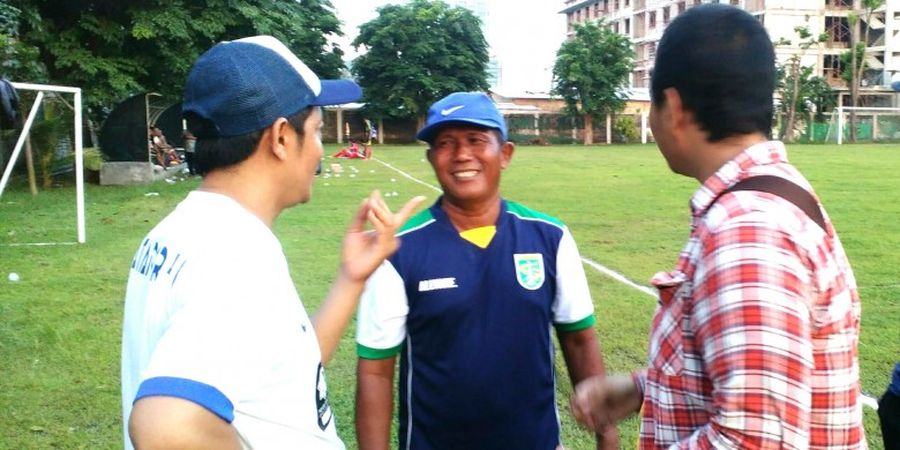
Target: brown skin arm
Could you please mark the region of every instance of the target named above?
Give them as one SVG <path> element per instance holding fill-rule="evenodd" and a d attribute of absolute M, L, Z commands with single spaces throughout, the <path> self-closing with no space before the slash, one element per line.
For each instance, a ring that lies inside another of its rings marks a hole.
<path fill-rule="evenodd" d="M 357 369 L 356 414 L 356 431 L 359 450 L 388 450 L 390 441 L 390 430 L 393 408 L 393 390 L 394 372 L 396 357 L 381 359 L 359 359 Z"/>
<path fill-rule="evenodd" d="M 556 332 L 564 356 L 573 388 L 582 380 L 595 376 L 603 377 L 605 373 L 603 362 L 595 330 L 591 327 L 583 330 L 568 332 Z M 618 432 L 615 426 L 610 426 L 597 433 L 597 449 L 614 450 L 619 448 Z"/>
<path fill-rule="evenodd" d="M 361 204 L 344 238 L 341 255 L 341 267 L 329 293 L 311 320 L 315 329 L 323 365 L 327 366 L 341 339 L 344 331 L 355 310 L 366 281 L 379 265 L 399 247 L 399 239 L 395 236 L 397 231 L 411 216 L 415 209 L 426 197 L 421 196 L 415 197 L 408 202 L 396 213 L 392 213 L 380 194 L 376 190 Z M 366 222 L 373 226 L 371 231 L 366 231 Z"/>
<path fill-rule="evenodd" d="M 129 432 L 132 443 L 137 450 L 174 449 L 180 450 L 199 449 L 242 449 L 236 429 L 230 424 L 198 404 L 180 398 L 163 396 L 143 397 L 135 403 L 129 421 Z"/>

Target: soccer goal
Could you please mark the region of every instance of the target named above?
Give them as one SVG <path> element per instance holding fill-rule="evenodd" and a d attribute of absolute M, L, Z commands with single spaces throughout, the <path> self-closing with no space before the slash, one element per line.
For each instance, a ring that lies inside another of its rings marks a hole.
<path fill-rule="evenodd" d="M 829 124 L 826 141 L 835 142 L 840 145 L 849 140 L 851 116 L 855 116 L 856 141 L 861 142 L 900 142 L 900 108 L 882 107 L 838 107 L 832 115 Z"/>
<path fill-rule="evenodd" d="M 45 97 L 45 93 L 49 92 L 74 95 L 73 101 L 74 117 L 72 131 L 74 135 L 74 157 L 76 188 L 76 218 L 77 244 L 86 242 L 84 191 L 82 125 L 82 92 L 80 88 L 72 87 L 13 82 L 12 86 L 17 90 L 24 90 L 37 91 L 36 96 L 16 142 L 14 149 L 8 161 L 0 181 L 0 196 L 1 198 L 11 176 L 15 165 L 22 151 Z M 73 242 L 41 242 L 17 245 L 40 245 L 73 244 Z"/>

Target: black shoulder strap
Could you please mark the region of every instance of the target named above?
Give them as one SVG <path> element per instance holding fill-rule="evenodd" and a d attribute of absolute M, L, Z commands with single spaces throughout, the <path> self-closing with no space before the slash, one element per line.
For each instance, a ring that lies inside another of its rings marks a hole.
<path fill-rule="evenodd" d="M 770 193 L 780 197 L 795 205 L 820 227 L 827 232 L 824 218 L 820 208 L 814 197 L 806 190 L 792 182 L 780 177 L 768 175 L 760 175 L 751 177 L 738 182 L 723 193 L 739 191 L 757 191 Z"/>

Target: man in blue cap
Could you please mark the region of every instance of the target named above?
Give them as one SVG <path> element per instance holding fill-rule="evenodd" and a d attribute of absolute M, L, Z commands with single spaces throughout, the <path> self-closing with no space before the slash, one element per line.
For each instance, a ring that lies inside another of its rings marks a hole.
<path fill-rule="evenodd" d="M 566 226 L 554 218 L 500 197 L 500 173 L 509 165 L 514 150 L 503 118 L 490 98 L 482 93 L 453 93 L 430 106 L 425 127 L 416 136 L 430 145 L 426 153 L 444 193 L 433 206 L 412 218 L 400 231 L 404 246 L 380 266 L 367 283 L 358 314 L 358 380 L 356 424 L 360 449 L 389 449 L 395 358 L 400 355 L 399 449 L 528 449 L 553 450 L 562 446 L 558 418 L 551 329 L 555 328 L 573 383 L 604 371 L 594 326 L 594 308 L 575 241 Z M 598 448 L 617 448 L 617 436 L 613 427 L 598 440 Z"/>
<path fill-rule="evenodd" d="M 217 44 L 197 60 L 188 76 L 182 109 L 190 131 L 196 136 L 195 163 L 203 183 L 145 237 L 132 262 L 126 293 L 122 357 L 122 393 L 125 448 L 293 448 L 341 449 L 328 399 L 324 371 L 353 312 L 366 279 L 398 245 L 395 233 L 422 198 L 412 200 L 394 215 L 376 192 L 362 203 L 345 236 L 338 275 L 329 294 L 314 317 L 308 317 L 292 282 L 281 246 L 271 228 L 279 213 L 310 198 L 316 167 L 322 156 L 320 106 L 356 101 L 362 92 L 354 82 L 321 80 L 279 41 L 268 35 Z M 374 230 L 364 231 L 368 220 Z"/>

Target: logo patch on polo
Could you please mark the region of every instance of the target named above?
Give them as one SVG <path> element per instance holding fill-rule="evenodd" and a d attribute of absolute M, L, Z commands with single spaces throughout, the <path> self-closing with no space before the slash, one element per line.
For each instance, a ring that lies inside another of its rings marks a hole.
<path fill-rule="evenodd" d="M 514 261 L 518 283 L 524 288 L 530 290 L 537 290 L 544 284 L 545 276 L 543 257 L 541 253 L 531 253 L 529 254 L 514 254 Z"/>
<path fill-rule="evenodd" d="M 455 277 L 450 277 L 448 278 L 440 278 L 436 279 L 422 280 L 419 282 L 418 291 L 423 292 L 444 289 L 458 288 Z"/>

